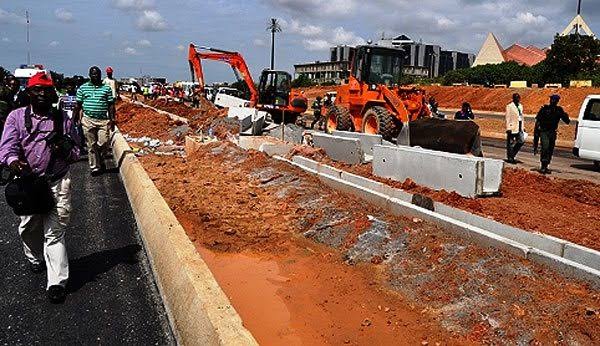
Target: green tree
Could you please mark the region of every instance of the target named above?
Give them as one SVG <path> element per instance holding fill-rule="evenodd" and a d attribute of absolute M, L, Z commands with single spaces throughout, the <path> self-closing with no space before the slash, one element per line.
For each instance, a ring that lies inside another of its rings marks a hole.
<path fill-rule="evenodd" d="M 2 67 L 1 65 L 0 68 L 0 81 L 1 83 L 4 79 L 6 75 L 10 74 L 10 72 Z"/>
<path fill-rule="evenodd" d="M 593 37 L 576 34 L 565 36 L 556 36 L 545 61 L 549 71 L 556 79 L 566 85 L 572 77 L 588 74 L 594 74 L 600 67 L 598 64 L 598 58 L 600 55 L 600 41 Z"/>
<path fill-rule="evenodd" d="M 292 88 L 305 87 L 309 87 L 314 85 L 314 83 L 309 79 L 307 75 L 303 74 L 301 74 L 294 80 L 293 80 L 291 84 Z"/>

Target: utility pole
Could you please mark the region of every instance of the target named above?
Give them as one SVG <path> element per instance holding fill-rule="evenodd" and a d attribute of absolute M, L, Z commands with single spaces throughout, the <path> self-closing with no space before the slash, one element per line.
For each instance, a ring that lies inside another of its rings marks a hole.
<path fill-rule="evenodd" d="M 29 13 L 30 12 L 26 11 L 26 30 L 27 50 L 27 65 L 30 65 L 31 63 L 30 50 L 30 20 Z"/>
<path fill-rule="evenodd" d="M 577 15 L 578 17 L 581 13 L 581 0 L 578 0 Z M 575 34 L 579 34 L 580 24 L 578 23 L 575 28 Z"/>
<path fill-rule="evenodd" d="M 275 34 L 282 31 L 281 27 L 277 19 L 275 18 L 271 18 L 268 25 L 267 30 L 271 32 L 271 54 L 270 69 L 274 71 L 274 67 L 275 41 Z"/>

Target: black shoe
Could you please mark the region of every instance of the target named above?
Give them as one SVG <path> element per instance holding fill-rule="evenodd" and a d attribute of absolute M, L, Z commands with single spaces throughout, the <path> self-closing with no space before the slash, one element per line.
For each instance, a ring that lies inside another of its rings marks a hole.
<path fill-rule="evenodd" d="M 29 262 L 29 267 L 32 273 L 33 272 L 35 274 L 39 274 L 46 270 L 45 262 L 33 263 Z"/>
<path fill-rule="evenodd" d="M 59 285 L 53 285 L 48 288 L 47 292 L 47 296 L 49 301 L 54 304 L 58 304 L 64 302 L 66 297 L 66 292 L 65 288 Z"/>
<path fill-rule="evenodd" d="M 91 170 L 91 176 L 95 177 L 101 175 L 102 173 L 102 172 L 101 168 L 95 168 Z"/>
<path fill-rule="evenodd" d="M 551 174 L 551 171 L 547 168 L 542 168 L 541 170 L 540 168 L 540 173 L 545 175 L 550 174 Z"/>
<path fill-rule="evenodd" d="M 504 161 L 510 164 L 517 164 L 517 161 L 513 158 L 508 158 L 510 159 L 507 159 Z"/>

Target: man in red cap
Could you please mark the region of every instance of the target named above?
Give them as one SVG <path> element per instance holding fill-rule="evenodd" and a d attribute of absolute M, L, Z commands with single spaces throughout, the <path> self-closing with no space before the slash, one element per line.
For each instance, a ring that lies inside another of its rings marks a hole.
<path fill-rule="evenodd" d="M 79 159 L 78 134 L 71 119 L 54 110 L 52 106 L 57 100 L 57 95 L 51 78 L 43 71 L 28 79 L 27 90 L 31 105 L 14 110 L 8 115 L 5 127 L 0 143 L 0 164 L 7 166 L 23 183 L 44 181 L 44 185 L 49 187 L 45 190 L 54 197 L 54 205 L 48 213 L 30 215 L 21 215 L 18 230 L 23 242 L 23 248 L 32 272 L 41 273 L 45 269 L 47 273 L 47 298 L 54 303 L 63 302 L 66 294 L 65 287 L 70 274 L 65 241 L 65 231 L 70 215 L 70 180 L 69 166 Z M 47 204 L 44 208 L 50 208 Z"/>
<path fill-rule="evenodd" d="M 118 84 L 117 82 L 113 77 L 113 71 L 112 67 L 108 66 L 106 69 L 106 73 L 107 75 L 105 79 L 103 80 L 103 84 L 107 85 L 111 88 L 114 100 L 118 100 L 119 98 Z"/>

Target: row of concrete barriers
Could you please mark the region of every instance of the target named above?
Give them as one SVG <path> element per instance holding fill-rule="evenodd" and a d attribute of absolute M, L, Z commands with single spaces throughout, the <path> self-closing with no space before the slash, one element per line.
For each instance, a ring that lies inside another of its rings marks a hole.
<path fill-rule="evenodd" d="M 438 190 L 453 191 L 465 197 L 485 196 L 499 194 L 501 187 L 504 163 L 500 160 L 448 153 L 407 146 L 397 146 L 391 143 L 383 141 L 382 136 L 350 132 L 335 131 L 332 135 L 313 133 L 313 146 L 322 148 L 331 159 L 348 164 L 357 164 L 373 161 L 373 175 L 402 182 L 409 178 L 419 185 Z"/>

